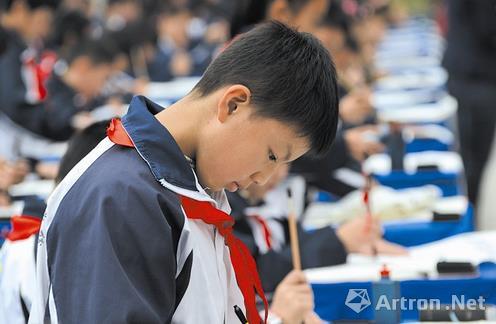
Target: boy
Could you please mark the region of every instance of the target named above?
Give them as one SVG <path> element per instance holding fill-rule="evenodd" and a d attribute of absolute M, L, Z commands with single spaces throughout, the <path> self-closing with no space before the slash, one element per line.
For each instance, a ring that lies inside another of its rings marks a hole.
<path fill-rule="evenodd" d="M 46 89 L 43 83 L 49 75 L 54 59 L 54 53 L 43 53 L 43 42 L 48 36 L 50 32 L 53 14 L 58 4 L 58 0 L 8 0 L 0 2 L 0 22 L 6 33 L 6 50 L 0 58 L 0 134 L 3 139 L 3 143 L 0 147 L 0 156 L 9 159 L 17 158 L 14 152 L 24 138 L 37 138 L 31 133 L 40 134 L 42 127 L 42 109 L 38 106 L 46 98 Z"/>
<path fill-rule="evenodd" d="M 38 277 L 38 295 L 32 310 L 30 323 L 43 323 L 47 306 L 52 323 L 107 323 L 235 323 L 239 321 L 233 309 L 236 304 L 246 313 L 250 324 L 260 321 L 255 305 L 255 291 L 263 298 L 254 262 L 246 248 L 232 234 L 232 220 L 226 213 L 230 210 L 223 189 L 234 191 L 254 183 L 263 184 L 278 167 L 310 151 L 321 153 L 327 151 L 335 135 L 338 116 L 338 102 L 335 70 L 328 53 L 312 35 L 297 32 L 282 24 L 274 22 L 262 25 L 239 37 L 214 60 L 191 93 L 165 110 L 143 97 L 135 97 L 122 121 L 114 121 L 109 128 L 108 136 L 65 177 L 49 199 L 39 238 L 37 265 Z"/>
<path fill-rule="evenodd" d="M 81 129 L 92 122 L 88 114 L 92 101 L 99 95 L 107 80 L 111 76 L 114 63 L 119 50 L 108 40 L 86 40 L 74 46 L 66 57 L 60 60 L 55 64 L 53 73 L 46 84 L 47 92 L 47 98 L 43 105 L 43 135 L 48 138 L 59 141 L 68 140 L 74 132 L 75 128 Z M 78 125 L 78 121 L 88 119 L 83 125 Z"/>

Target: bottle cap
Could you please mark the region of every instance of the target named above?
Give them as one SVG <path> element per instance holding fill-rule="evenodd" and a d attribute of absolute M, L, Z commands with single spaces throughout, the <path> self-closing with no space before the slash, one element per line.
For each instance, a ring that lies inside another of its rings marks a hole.
<path fill-rule="evenodd" d="M 384 279 L 389 279 L 390 277 L 390 271 L 386 264 L 383 264 L 382 268 L 380 272 L 381 278 Z"/>

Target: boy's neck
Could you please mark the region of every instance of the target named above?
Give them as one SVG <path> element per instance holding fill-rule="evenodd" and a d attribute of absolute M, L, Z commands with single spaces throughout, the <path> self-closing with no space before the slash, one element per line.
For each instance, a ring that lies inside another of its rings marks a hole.
<path fill-rule="evenodd" d="M 204 123 L 204 122 L 208 116 L 208 98 L 200 98 L 194 95 L 190 94 L 180 100 L 157 114 L 155 116 L 160 123 L 166 127 L 179 146 L 183 154 L 194 160 L 196 159 L 196 154 L 198 146 L 198 140 L 201 135 Z"/>

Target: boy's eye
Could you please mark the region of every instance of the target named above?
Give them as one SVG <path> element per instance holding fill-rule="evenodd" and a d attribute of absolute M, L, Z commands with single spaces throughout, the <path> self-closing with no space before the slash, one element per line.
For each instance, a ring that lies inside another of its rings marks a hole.
<path fill-rule="evenodd" d="M 269 160 L 274 161 L 272 162 L 276 162 L 277 161 L 277 157 L 275 155 L 272 151 L 269 151 Z"/>

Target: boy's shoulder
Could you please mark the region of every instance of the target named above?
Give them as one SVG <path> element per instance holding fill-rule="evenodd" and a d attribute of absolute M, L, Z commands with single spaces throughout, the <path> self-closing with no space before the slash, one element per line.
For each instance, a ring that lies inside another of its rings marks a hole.
<path fill-rule="evenodd" d="M 92 222 L 119 218 L 120 222 L 126 224 L 134 224 L 137 216 L 147 214 L 145 218 L 139 218 L 141 226 L 156 226 L 164 224 L 164 220 L 169 224 L 183 224 L 183 217 L 181 210 L 180 201 L 177 194 L 165 188 L 155 179 L 148 165 L 134 149 L 108 144 L 110 146 L 102 148 L 101 143 L 71 171 L 55 190 L 52 205 L 56 223 L 63 223 L 85 219 L 87 221 Z M 97 155 L 96 159 L 92 160 L 92 155 Z M 97 150 L 105 150 L 103 153 Z"/>
<path fill-rule="evenodd" d="M 109 149 L 99 156 L 84 171 L 80 173 L 73 185 L 70 191 L 78 191 L 80 196 L 85 196 L 91 192 L 96 193 L 102 198 L 109 197 L 119 200 L 124 197 L 129 193 L 138 196 L 154 195 L 171 196 L 176 195 L 162 186 L 155 178 L 146 162 L 135 149 L 113 145 Z"/>

